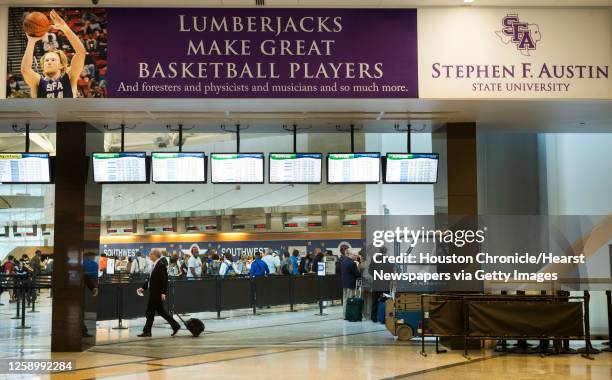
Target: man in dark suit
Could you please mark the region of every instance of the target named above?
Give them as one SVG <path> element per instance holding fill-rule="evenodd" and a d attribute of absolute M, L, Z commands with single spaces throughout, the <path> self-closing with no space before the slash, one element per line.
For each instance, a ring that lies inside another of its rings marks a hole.
<path fill-rule="evenodd" d="M 355 259 L 357 257 L 349 252 L 341 258 L 340 266 L 341 282 L 343 290 L 343 315 L 346 315 L 346 306 L 348 299 L 356 295 L 356 287 L 357 279 L 362 277 L 358 265 Z"/>
<path fill-rule="evenodd" d="M 149 256 L 153 263 L 153 268 L 150 274 L 148 281 L 144 283 L 142 287 L 137 290 L 138 295 L 142 295 L 145 290 L 149 289 L 150 295 L 146 311 L 146 323 L 141 334 L 137 337 L 151 337 L 151 330 L 156 312 L 170 324 L 173 330 L 171 336 L 175 336 L 180 328 L 180 324 L 176 322 L 173 318 L 164 308 L 163 303 L 166 299 L 168 287 L 168 279 L 166 261 L 162 256 L 161 252 L 157 249 L 152 249 Z"/>

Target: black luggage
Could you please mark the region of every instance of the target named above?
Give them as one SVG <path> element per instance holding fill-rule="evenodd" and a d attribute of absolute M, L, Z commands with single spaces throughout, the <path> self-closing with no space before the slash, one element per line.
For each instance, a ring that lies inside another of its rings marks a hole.
<path fill-rule="evenodd" d="M 186 328 L 191 332 L 194 337 L 197 337 L 204 331 L 205 327 L 203 322 L 199 319 L 195 318 L 191 318 L 186 321 L 185 321 L 177 314 L 180 320 L 184 323 Z"/>
<path fill-rule="evenodd" d="M 359 280 L 356 285 L 355 294 L 360 294 L 357 296 L 351 297 L 347 299 L 345 318 L 348 321 L 353 322 L 357 322 L 362 321 L 362 312 L 364 301 L 361 295 L 361 284 Z"/>
<path fill-rule="evenodd" d="M 345 320 L 352 322 L 362 321 L 362 310 L 364 302 L 363 298 L 359 297 L 352 297 L 347 300 Z"/>

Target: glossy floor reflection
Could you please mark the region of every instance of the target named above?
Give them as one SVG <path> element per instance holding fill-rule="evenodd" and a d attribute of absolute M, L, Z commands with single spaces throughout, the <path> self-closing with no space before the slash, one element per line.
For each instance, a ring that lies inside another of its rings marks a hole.
<path fill-rule="evenodd" d="M 398 379 L 412 377 L 422 379 L 510 379 L 515 380 L 541 378 L 560 379 L 612 379 L 612 354 L 605 353 L 595 356 L 595 360 L 587 360 L 577 355 L 541 357 L 537 355 L 500 355 L 488 349 L 470 351 L 471 360 L 465 359 L 459 350 L 436 355 L 432 341 L 427 343 L 427 357 L 420 356 L 420 341 L 403 342 L 395 341 L 382 325 L 367 321 L 352 323 L 342 320 L 339 306 L 327 307 L 325 316 L 316 316 L 318 309 L 312 306 L 303 306 L 290 313 L 286 307 L 259 310 L 260 315 L 253 316 L 250 309 L 221 314 L 224 319 L 216 319 L 216 313 L 193 314 L 206 322 L 206 333 L 199 338 L 193 338 L 183 329 L 178 337 L 170 338 L 170 328 L 159 320 L 155 324 L 152 338 L 136 338 L 144 323 L 143 318 L 123 322 L 129 329 L 115 330 L 118 321 L 99 322 L 96 337 L 99 345 L 84 353 L 49 353 L 51 301 L 44 292 L 36 306 L 40 313 L 26 313 L 27 330 L 14 329 L 21 321 L 9 319 L 15 315 L 15 306 L 3 295 L 0 300 L 5 305 L 0 307 L 0 358 L 39 358 L 68 359 L 76 361 L 76 371 L 52 375 L 35 375 L 9 376 L 0 374 L 0 378 L 46 379 L 87 379 L 98 378 L 121 379 L 175 379 L 179 378 L 226 379 Z"/>

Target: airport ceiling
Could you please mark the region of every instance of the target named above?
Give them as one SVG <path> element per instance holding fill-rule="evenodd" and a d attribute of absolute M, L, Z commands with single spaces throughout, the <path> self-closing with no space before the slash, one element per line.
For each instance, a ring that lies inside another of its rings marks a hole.
<path fill-rule="evenodd" d="M 392 132 L 395 124 L 411 123 L 416 131 L 431 132 L 449 123 L 476 122 L 481 132 L 565 133 L 610 132 L 612 124 L 612 100 L 567 100 L 561 101 L 539 100 L 441 100 L 407 99 L 191 99 L 61 99 L 48 100 L 10 99 L 0 101 L 0 133 L 11 133 L 13 124 L 23 125 L 27 122 L 35 129 L 47 125 L 46 132 L 53 132 L 56 121 L 84 121 L 103 131 L 104 124 L 114 129 L 122 123 L 137 127 L 127 132 L 158 133 L 167 132 L 167 125 L 176 126 L 180 123 L 187 127 L 195 127 L 191 132 L 202 133 L 219 133 L 221 124 L 231 126 L 238 123 L 249 126 L 248 133 L 255 132 L 282 133 L 282 126 L 296 124 L 301 127 L 310 127 L 309 133 L 336 132 L 337 124 L 345 128 L 353 123 L 367 133 Z"/>
<path fill-rule="evenodd" d="M 250 126 L 249 132 L 269 132 L 282 133 L 283 124 L 311 127 L 310 132 L 336 132 L 336 125 L 347 126 L 354 123 L 365 132 L 392 132 L 395 124 L 409 122 L 419 130 L 430 132 L 450 122 L 477 122 L 480 131 L 507 132 L 609 132 L 612 125 L 612 101 L 483 100 L 368 99 L 189 99 L 108 99 L 44 100 L 12 99 L 0 102 L 0 133 L 9 133 L 13 124 L 23 125 L 28 121 L 35 129 L 47 125 L 46 132 L 52 132 L 56 121 L 86 121 L 102 131 L 105 124 L 116 128 L 121 122 L 137 128 L 128 132 L 167 133 L 166 126 L 181 123 L 199 133 L 219 133 L 219 125 L 239 123 Z M 265 7 L 403 7 L 426 6 L 464 6 L 464 0 L 265 0 Z M 204 7 L 213 6 L 253 7 L 256 0 L 176 0 L 171 2 L 159 0 L 99 0 L 99 6 L 193 6 Z M 471 6 L 495 6 L 612 7 L 612 0 L 475 0 Z M 91 6 L 91 0 L 0 0 L 0 4 L 27 6 Z"/>
<path fill-rule="evenodd" d="M 263 0 L 264 7 L 339 8 L 358 8 L 362 7 L 373 8 L 403 8 L 433 6 L 488 6 L 511 7 L 612 7 L 612 0 L 475 0 L 469 4 L 462 0 Z M 256 0 L 176 0 L 172 1 L 164 0 L 99 0 L 98 6 L 111 6 L 174 7 L 255 7 Z M 0 0 L 0 4 L 20 6 L 91 6 L 93 0 Z"/>

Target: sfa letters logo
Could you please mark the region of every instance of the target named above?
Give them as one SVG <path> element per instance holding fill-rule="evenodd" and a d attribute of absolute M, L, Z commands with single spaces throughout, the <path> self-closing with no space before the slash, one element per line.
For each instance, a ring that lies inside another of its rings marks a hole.
<path fill-rule="evenodd" d="M 502 30 L 495 32 L 504 44 L 508 44 L 513 43 L 521 53 L 526 56 L 530 56 L 529 51 L 536 50 L 536 44 L 541 40 L 541 36 L 538 24 L 533 24 L 525 22 L 520 22 L 518 14 L 509 14 L 502 18 Z"/>

